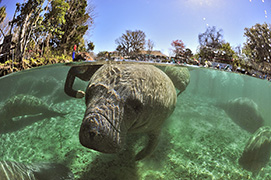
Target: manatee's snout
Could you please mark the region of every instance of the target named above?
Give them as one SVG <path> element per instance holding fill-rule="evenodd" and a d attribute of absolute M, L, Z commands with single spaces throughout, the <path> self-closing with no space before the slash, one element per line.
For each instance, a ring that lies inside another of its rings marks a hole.
<path fill-rule="evenodd" d="M 99 113 L 91 113 L 86 116 L 85 117 L 81 125 L 79 136 L 80 143 L 85 147 L 101 152 L 106 153 L 115 153 L 119 151 L 122 147 L 122 142 L 120 138 L 120 132 L 117 131 L 110 122 L 108 118 L 105 116 Z"/>

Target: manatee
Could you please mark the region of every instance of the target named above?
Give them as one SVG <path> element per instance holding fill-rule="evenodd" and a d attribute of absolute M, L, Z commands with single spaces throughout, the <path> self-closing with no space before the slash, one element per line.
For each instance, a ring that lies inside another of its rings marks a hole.
<path fill-rule="evenodd" d="M 85 94 L 86 111 L 80 128 L 79 137 L 80 143 L 86 147 L 104 153 L 116 153 L 122 150 L 128 133 L 146 133 L 149 138 L 147 145 L 136 155 L 135 159 L 140 160 L 152 153 L 156 146 L 158 141 L 158 137 L 164 121 L 172 114 L 176 105 L 176 90 L 170 78 L 161 70 L 152 65 L 132 64 L 122 64 L 116 65 L 110 64 L 106 64 L 96 69 L 95 73 L 88 75 L 84 73 L 85 77 L 90 77 L 89 84 L 86 89 Z M 69 92 L 74 97 L 83 97 L 77 94 L 85 95 L 79 91 L 71 90 L 68 89 L 64 92 Z M 73 80 L 79 71 L 71 70 L 66 78 Z M 65 87 L 71 87 L 72 83 L 67 80 Z M 82 73 L 88 71 L 85 69 Z"/>
<path fill-rule="evenodd" d="M 180 92 L 176 95 L 178 96 L 184 91 L 190 82 L 190 75 L 189 71 L 186 67 L 168 66 L 166 67 L 165 67 L 164 71 L 169 77 L 172 81 L 174 85 L 179 91 Z"/>
<path fill-rule="evenodd" d="M 252 100 L 248 98 L 241 97 L 231 100 L 230 100 L 226 103 L 217 104 L 217 106 L 222 108 L 233 121 L 242 128 L 251 133 L 253 133 L 258 129 L 264 125 L 264 120 L 260 114 L 258 105 Z"/>
<path fill-rule="evenodd" d="M 0 179 L 3 180 L 73 180 L 74 176 L 72 172 L 68 168 L 63 165 L 54 163 L 46 163 L 26 164 L 17 162 L 9 161 L 0 161 Z"/>
<path fill-rule="evenodd" d="M 8 99 L 4 104 L 1 109 L 0 113 L 0 117 L 1 127 L 2 131 L 10 128 L 14 128 L 17 126 L 22 126 L 36 121 L 40 119 L 37 117 L 40 117 L 45 118 L 57 116 L 62 116 L 68 113 L 65 112 L 65 113 L 58 111 L 54 108 L 46 103 L 42 100 L 41 99 L 31 95 L 27 95 L 19 94 Z"/>
<path fill-rule="evenodd" d="M 270 160 L 271 150 L 271 128 L 267 126 L 262 126 L 264 127 L 259 128 L 250 138 L 246 145 L 242 154 L 238 161 L 239 164 L 245 169 L 254 173 L 256 173 L 260 171 L 263 167 L 267 165 Z"/>

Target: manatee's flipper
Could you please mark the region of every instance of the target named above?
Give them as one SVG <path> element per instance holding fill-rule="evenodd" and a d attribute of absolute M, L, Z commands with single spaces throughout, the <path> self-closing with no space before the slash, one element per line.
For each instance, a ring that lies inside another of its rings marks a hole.
<path fill-rule="evenodd" d="M 63 117 L 68 114 L 70 113 L 68 112 L 62 112 L 55 108 L 53 107 L 55 106 L 50 106 L 50 107 L 47 111 L 43 112 L 42 111 L 42 115 L 46 118 L 51 117 L 56 117 L 58 116 Z"/>
<path fill-rule="evenodd" d="M 183 91 L 178 91 L 180 92 L 177 94 L 177 98 L 182 92 Z"/>
<path fill-rule="evenodd" d="M 147 144 L 145 148 L 144 148 L 138 153 L 137 154 L 135 157 L 135 159 L 136 161 L 144 159 L 144 158 L 152 153 L 156 147 L 158 143 L 159 133 L 160 135 L 160 130 L 158 131 L 151 132 L 147 134 L 149 139 Z"/>
<path fill-rule="evenodd" d="M 70 69 L 67 75 L 65 84 L 64 91 L 67 95 L 72 96 L 70 97 L 80 98 L 84 97 L 84 92 L 80 90 L 73 90 L 72 86 L 73 86 L 75 78 L 76 77 L 84 81 L 89 81 L 92 76 L 101 66 L 102 65 L 91 65 L 89 66 L 75 66 Z"/>

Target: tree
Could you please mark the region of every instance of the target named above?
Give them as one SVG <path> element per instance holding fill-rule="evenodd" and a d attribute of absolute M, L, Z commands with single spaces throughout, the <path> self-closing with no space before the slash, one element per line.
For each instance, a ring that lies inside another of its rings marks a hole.
<path fill-rule="evenodd" d="M 5 8 L 2 8 L 1 11 L 1 18 L 3 18 L 5 19 L 1 23 L 1 30 L 2 36 L 1 41 L 3 38 L 3 42 L 0 46 L 1 48 L 1 52 L 0 52 L 2 55 L 0 59 L 0 62 L 5 62 L 11 54 L 11 49 L 14 49 L 15 47 L 14 45 L 13 47 L 11 46 L 16 44 L 13 41 L 14 34 L 13 36 L 12 31 L 12 30 L 14 22 L 9 23 L 7 18 L 5 18 L 4 17 L 6 16 Z M 14 21 L 16 13 L 19 11 L 19 7 L 17 5 L 13 19 Z M 7 29 L 10 27 L 10 30 Z M 1 0 L 0 1 L 1 3 Z"/>
<path fill-rule="evenodd" d="M 221 57 L 222 58 L 225 60 L 232 60 L 234 55 L 235 55 L 235 53 L 233 49 L 231 48 L 230 43 L 223 43 L 221 48 L 220 49 L 221 52 L 222 50 Z"/>
<path fill-rule="evenodd" d="M 95 47 L 94 43 L 93 42 L 89 42 L 87 45 L 87 51 L 93 51 Z"/>
<path fill-rule="evenodd" d="M 45 39 L 46 48 L 48 51 L 49 44 L 54 45 L 52 46 L 58 47 L 58 45 L 61 39 L 65 32 L 63 31 L 62 26 L 66 24 L 66 21 L 65 16 L 67 11 L 69 7 L 69 4 L 63 0 L 49 0 L 46 9 L 50 9 L 48 11 L 44 16 L 45 17 L 42 23 L 43 27 L 44 27 L 43 31 L 47 32 L 45 34 L 46 41 Z"/>
<path fill-rule="evenodd" d="M 44 49 L 44 45 L 49 49 L 53 49 L 54 54 L 61 53 L 66 53 L 66 51 L 71 51 L 74 45 L 76 44 L 79 50 L 85 50 L 85 42 L 83 37 L 92 25 L 94 17 L 94 10 L 93 6 L 87 6 L 87 0 L 47 0 L 27 0 L 21 4 L 17 2 L 13 20 L 10 23 L 10 31 L 4 35 L 5 49 L 2 46 L 1 53 L 9 54 L 11 47 L 11 42 L 15 42 L 16 46 L 16 55 L 15 59 L 19 59 L 21 61 L 24 56 L 26 48 Z M 2 12 L 0 8 L 0 21 Z M 47 5 L 43 4 L 47 1 Z"/>
<path fill-rule="evenodd" d="M 182 40 L 174 40 L 176 41 L 172 41 L 171 46 L 173 46 L 174 50 L 173 48 L 173 53 L 175 54 L 175 58 L 184 57 L 185 50 L 185 46 Z"/>
<path fill-rule="evenodd" d="M 122 45 L 118 45 L 116 49 L 117 52 L 118 50 L 119 55 L 124 56 L 125 54 L 125 49 Z"/>
<path fill-rule="evenodd" d="M 121 34 L 123 35 L 115 41 L 118 45 L 117 49 L 122 51 L 124 55 L 126 55 L 130 56 L 138 54 L 140 51 L 144 49 L 145 42 L 145 38 L 146 36 L 144 32 L 140 30 L 130 31 L 132 30 L 126 30 L 126 32 L 125 34 Z"/>
<path fill-rule="evenodd" d="M 7 7 L 3 6 L 1 7 L 0 8 L 0 32 L 1 30 L 0 34 L 0 38 L 2 35 L 2 39 L 5 35 L 4 28 L 5 28 L 7 23 L 6 22 L 4 23 L 5 18 L 6 20 L 6 14 L 7 16 L 6 12 L 6 8 Z M 0 4 L 1 2 L 3 0 L 0 0 Z"/>
<path fill-rule="evenodd" d="M 49 48 L 56 53 L 61 53 L 66 54 L 67 52 L 71 52 L 74 45 L 77 45 L 78 50 L 86 50 L 85 41 L 83 37 L 93 24 L 94 20 L 94 6 L 90 5 L 88 6 L 86 0 L 77 1 L 75 0 L 48 0 L 47 5 L 44 9 L 44 15 L 40 20 L 39 26 L 36 29 L 35 35 L 43 48 L 44 44 L 47 52 Z"/>
<path fill-rule="evenodd" d="M 152 40 L 148 39 L 147 44 L 147 53 L 150 54 L 151 54 L 151 53 L 153 50 L 154 46 L 154 42 Z"/>
<path fill-rule="evenodd" d="M 224 42 L 222 33 L 223 31 L 224 30 L 220 29 L 217 31 L 215 26 L 211 26 L 213 27 L 208 27 L 205 32 L 198 35 L 198 36 L 200 47 L 199 57 L 203 59 L 201 60 L 209 60 L 213 59 L 216 55 L 216 51 L 219 50 Z"/>
<path fill-rule="evenodd" d="M 208 27 L 205 32 L 198 35 L 199 43 L 201 47 L 205 46 L 216 49 L 222 48 L 221 47 L 224 41 L 223 38 L 223 34 L 222 36 L 223 31 L 224 30 L 220 29 L 217 31 L 215 26 L 211 26 L 213 27 Z"/>
<path fill-rule="evenodd" d="M 271 26 L 265 23 L 263 24 L 257 24 L 253 26 L 250 28 L 245 28 L 245 31 L 244 36 L 247 38 L 245 43 L 244 44 L 244 49 L 243 49 L 246 55 L 251 58 L 252 61 L 259 62 L 264 62 L 262 61 L 270 62 L 271 58 L 270 56 L 271 50 Z"/>
<path fill-rule="evenodd" d="M 94 13 L 94 7 L 89 5 L 87 9 L 87 0 L 79 0 L 81 1 L 75 0 L 65 0 L 69 3 L 69 7 L 65 15 L 66 24 L 62 24 L 62 30 L 64 33 L 61 39 L 59 39 L 59 44 L 58 49 L 63 49 L 63 53 L 66 54 L 66 50 L 71 52 L 74 44 L 78 44 L 78 48 L 83 42 L 82 39 L 85 34 L 91 25 L 93 24 L 94 16 L 93 11 Z"/>
<path fill-rule="evenodd" d="M 3 22 L 6 17 L 6 7 L 2 6 L 1 8 L 0 6 L 0 23 Z"/>
<path fill-rule="evenodd" d="M 102 51 L 97 54 L 97 58 L 102 59 L 110 58 L 109 57 L 109 52 L 107 51 Z"/>
<path fill-rule="evenodd" d="M 193 55 L 192 51 L 190 50 L 192 49 L 186 48 L 184 53 L 184 57 L 187 59 L 191 58 Z"/>
<path fill-rule="evenodd" d="M 16 52 L 16 56 L 21 62 L 24 55 L 25 49 L 28 42 L 31 37 L 33 29 L 36 25 L 41 13 L 44 0 L 28 0 L 27 2 L 22 4 L 22 5 L 18 3 L 16 5 L 17 7 L 15 13 L 16 14 L 18 10 L 21 13 L 15 17 L 12 22 L 13 23 L 18 27 L 18 39 Z"/>
<path fill-rule="evenodd" d="M 2 41 L 7 33 L 8 33 L 9 29 L 9 20 L 10 19 L 6 18 L 3 20 L 4 21 L 0 23 L 0 32 L 1 30 L 0 35 L 0 41 Z"/>

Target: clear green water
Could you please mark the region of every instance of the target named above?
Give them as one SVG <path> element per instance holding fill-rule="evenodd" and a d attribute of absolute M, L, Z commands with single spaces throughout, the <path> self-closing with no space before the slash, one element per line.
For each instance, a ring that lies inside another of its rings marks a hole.
<path fill-rule="evenodd" d="M 240 97 L 246 97 L 251 99 L 259 106 L 259 110 L 265 121 L 265 125 L 271 125 L 271 83 L 266 81 L 243 75 L 209 69 L 195 68 L 189 68 L 191 77 L 190 83 L 186 90 L 178 97 L 177 104 L 174 112 L 164 125 L 157 148 L 150 157 L 138 162 L 132 160 L 136 152 L 142 148 L 145 136 L 139 135 L 130 135 L 127 142 L 126 151 L 116 155 L 103 154 L 83 147 L 79 142 L 78 134 L 85 110 L 84 100 L 71 98 L 64 94 L 63 88 L 69 67 L 62 65 L 53 65 L 12 74 L 0 79 L 0 105 L 3 106 L 5 101 L 14 95 L 23 94 L 33 95 L 50 104 L 57 110 L 69 113 L 66 115 L 40 119 L 28 125 L 21 124 L 17 130 L 0 134 L 0 160 L 14 161 L 23 163 L 46 162 L 62 163 L 72 170 L 76 179 L 85 180 L 98 179 L 105 180 L 114 179 L 118 180 L 127 179 L 135 180 L 176 179 L 193 179 L 197 180 L 206 179 L 260 179 L 270 179 L 271 163 L 267 164 L 258 174 L 253 176 L 251 172 L 245 170 L 237 163 L 251 134 L 235 124 L 223 110 L 214 104 Z M 85 89 L 88 82 L 76 81 L 74 89 Z M 0 117 L 0 123 L 4 119 Z"/>

